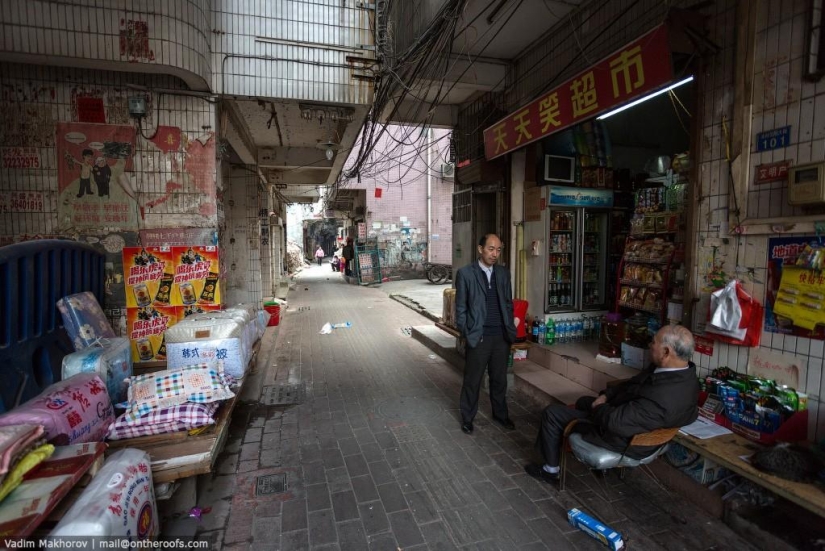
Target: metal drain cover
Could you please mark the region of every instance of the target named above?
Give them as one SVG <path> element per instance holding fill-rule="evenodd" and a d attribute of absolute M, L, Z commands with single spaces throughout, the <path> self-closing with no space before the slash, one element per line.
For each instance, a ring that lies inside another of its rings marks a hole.
<path fill-rule="evenodd" d="M 276 474 L 260 476 L 256 478 L 256 496 L 261 496 L 282 493 L 286 491 L 286 473 Z"/>
<path fill-rule="evenodd" d="M 432 436 L 428 430 L 423 425 L 405 425 L 390 427 L 391 431 L 399 443 L 408 443 L 426 440 L 432 438 Z"/>
<path fill-rule="evenodd" d="M 261 403 L 268 406 L 281 405 L 290 405 L 303 403 L 307 395 L 307 386 L 304 381 L 299 383 L 286 383 L 264 387 L 261 399 Z"/>
<path fill-rule="evenodd" d="M 439 417 L 443 411 L 443 400 L 423 397 L 405 396 L 384 401 L 376 406 L 376 413 L 385 419 L 399 421 L 421 421 L 433 419 Z"/>

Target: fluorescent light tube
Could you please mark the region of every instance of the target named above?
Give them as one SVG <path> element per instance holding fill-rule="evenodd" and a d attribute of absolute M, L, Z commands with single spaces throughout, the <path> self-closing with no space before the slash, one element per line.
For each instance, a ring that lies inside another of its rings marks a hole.
<path fill-rule="evenodd" d="M 640 104 L 648 100 L 665 93 L 680 86 L 689 82 L 693 81 L 694 77 L 691 76 L 670 86 L 652 93 L 604 114 L 595 118 L 598 120 L 602 120 Z"/>

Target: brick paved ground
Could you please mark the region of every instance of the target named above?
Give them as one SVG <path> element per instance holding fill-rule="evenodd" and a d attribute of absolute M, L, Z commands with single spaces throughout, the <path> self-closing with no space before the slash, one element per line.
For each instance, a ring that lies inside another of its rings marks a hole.
<path fill-rule="evenodd" d="M 379 290 L 345 285 L 325 267 L 313 267 L 301 274 L 274 344 L 264 362 L 263 384 L 306 383 L 307 398 L 296 406 L 266 406 L 251 401 L 236 409 L 231 436 L 215 473 L 200 478 L 198 504 L 212 506 L 201 527 L 221 549 L 445 550 L 450 549 L 604 549 L 601 545 L 566 523 L 566 509 L 579 506 L 623 533 L 631 549 L 749 549 L 748 545 L 722 524 L 658 487 L 646 474 L 634 470 L 622 482 L 614 475 L 600 481 L 577 465 L 564 494 L 525 475 L 521 468 L 532 459 L 539 409 L 511 392 L 511 415 L 518 429 L 509 433 L 490 423 L 489 399 L 483 395 L 475 433 L 467 437 L 459 428 L 457 401 L 461 380 L 458 373 L 405 333 L 404 327 L 427 322 Z M 257 476 L 285 473 L 288 489 L 282 494 L 255 497 Z M 352 321 L 354 327 L 319 336 L 319 328 L 326 322 Z"/>

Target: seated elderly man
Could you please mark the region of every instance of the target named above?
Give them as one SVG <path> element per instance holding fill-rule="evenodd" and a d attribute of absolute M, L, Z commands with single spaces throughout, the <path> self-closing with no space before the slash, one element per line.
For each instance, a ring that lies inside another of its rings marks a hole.
<path fill-rule="evenodd" d="M 655 447 L 627 446 L 634 435 L 659 429 L 686 426 L 697 419 L 699 386 L 695 366 L 690 360 L 694 350 L 694 340 L 689 330 L 681 326 L 666 326 L 659 330 L 650 346 L 652 365 L 627 381 L 602 391 L 598 398 L 582 397 L 577 401 L 575 410 L 563 405 L 551 405 L 545 409 L 536 445 L 543 453 L 544 465 L 531 464 L 524 467 L 528 474 L 544 482 L 555 483 L 560 479 L 559 463 L 563 433 L 567 425 L 574 420 L 581 420 L 575 428 L 587 442 L 638 459 L 644 458 L 655 451 Z"/>

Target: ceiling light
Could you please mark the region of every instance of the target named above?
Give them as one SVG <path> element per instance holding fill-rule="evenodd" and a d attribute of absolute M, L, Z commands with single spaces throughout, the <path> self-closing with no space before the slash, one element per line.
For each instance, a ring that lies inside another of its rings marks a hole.
<path fill-rule="evenodd" d="M 648 100 L 665 93 L 691 81 L 695 78 L 691 76 L 665 88 L 652 93 L 604 114 L 595 118 L 598 120 L 602 120 L 640 104 Z"/>
<path fill-rule="evenodd" d="M 336 143 L 330 139 L 323 142 L 319 142 L 315 145 L 319 149 L 325 150 L 325 156 L 328 161 L 332 161 L 334 157 L 336 151 L 340 150 L 340 144 Z"/>

